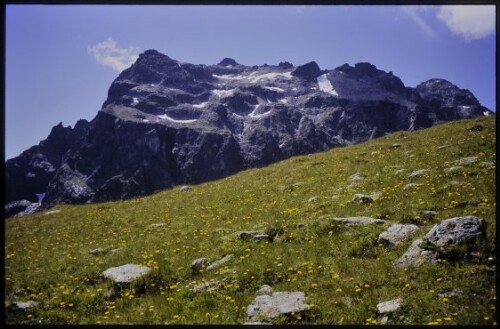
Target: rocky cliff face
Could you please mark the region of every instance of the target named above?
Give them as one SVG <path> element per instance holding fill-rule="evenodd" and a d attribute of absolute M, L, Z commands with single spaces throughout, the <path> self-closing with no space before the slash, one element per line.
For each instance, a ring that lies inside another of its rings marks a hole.
<path fill-rule="evenodd" d="M 35 193 L 47 193 L 43 204 L 95 202 L 128 198 L 147 194 L 179 184 L 198 183 L 223 177 L 249 167 L 262 166 L 296 155 L 321 151 L 378 137 L 394 131 L 425 128 L 437 123 L 489 114 L 471 93 L 441 79 L 432 79 L 413 88 L 405 87 L 399 78 L 368 63 L 358 63 L 353 67 L 347 64 L 332 70 L 323 70 L 314 62 L 295 67 L 286 61 L 278 65 L 244 66 L 227 57 L 216 65 L 197 65 L 179 62 L 154 50 L 149 50 L 140 55 L 136 63 L 122 72 L 112 84 L 102 108 L 91 122 L 79 121 L 74 128 L 54 127 L 48 138 L 6 163 L 6 201 L 36 200 Z"/>

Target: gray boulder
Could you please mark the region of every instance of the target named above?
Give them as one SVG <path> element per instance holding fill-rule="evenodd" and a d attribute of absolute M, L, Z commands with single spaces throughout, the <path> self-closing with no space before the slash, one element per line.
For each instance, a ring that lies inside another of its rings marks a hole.
<path fill-rule="evenodd" d="M 102 273 L 103 276 L 117 283 L 130 283 L 138 278 L 144 276 L 152 270 L 150 268 L 145 266 L 132 264 L 127 264 L 117 267 L 113 267 L 108 269 Z"/>
<path fill-rule="evenodd" d="M 369 195 L 359 194 L 355 194 L 352 200 L 353 201 L 361 201 L 363 203 L 370 203 L 374 201 L 372 197 Z"/>
<path fill-rule="evenodd" d="M 424 249 L 419 246 L 422 242 L 422 239 L 416 239 L 407 250 L 400 258 L 396 259 L 393 263 L 394 266 L 405 267 L 415 267 L 420 265 L 426 262 L 436 262 L 437 258 L 437 252 L 429 250 Z"/>
<path fill-rule="evenodd" d="M 207 258 L 198 258 L 193 261 L 191 265 L 191 268 L 193 272 L 199 272 L 206 267 L 207 267 L 208 263 L 209 263 Z"/>
<path fill-rule="evenodd" d="M 385 223 L 385 221 L 381 219 L 375 219 L 367 217 L 347 217 L 345 218 L 332 218 L 332 221 L 339 222 L 348 225 L 358 225 L 377 224 L 381 224 Z"/>
<path fill-rule="evenodd" d="M 426 173 L 427 171 L 428 173 L 428 169 L 419 169 L 421 170 L 417 170 L 413 172 L 408 175 L 408 178 L 412 178 L 419 177 Z"/>
<path fill-rule="evenodd" d="M 234 256 L 233 254 L 230 254 L 217 261 L 212 263 L 206 267 L 206 270 L 212 270 L 217 268 L 226 263 L 230 261 Z"/>
<path fill-rule="evenodd" d="M 398 245 L 402 241 L 403 241 L 416 231 L 418 230 L 418 226 L 411 224 L 407 225 L 401 224 L 394 224 L 385 231 L 380 234 L 378 238 L 378 243 L 389 245 L 390 247 L 394 247 Z"/>
<path fill-rule="evenodd" d="M 218 289 L 219 285 L 219 281 L 215 280 L 213 280 L 211 281 L 205 282 L 201 284 L 196 286 L 193 288 L 193 292 L 199 293 L 203 292 L 212 291 Z"/>
<path fill-rule="evenodd" d="M 305 294 L 302 292 L 296 291 L 298 292 L 275 292 L 271 295 L 263 295 L 257 296 L 253 302 L 247 307 L 247 320 L 252 321 L 260 321 L 275 318 L 283 314 L 288 314 L 294 312 L 308 311 L 309 307 L 305 302 Z"/>
<path fill-rule="evenodd" d="M 407 190 L 417 186 L 419 185 L 415 183 L 408 183 L 410 184 L 406 184 L 403 188 L 403 190 Z"/>
<path fill-rule="evenodd" d="M 461 166 L 453 166 L 449 168 L 445 168 L 444 171 L 446 173 L 451 173 L 459 171 L 463 169 L 463 167 Z"/>
<path fill-rule="evenodd" d="M 478 160 L 478 157 L 476 156 L 473 156 L 469 157 L 465 157 L 460 159 L 454 162 L 457 163 L 459 165 L 466 165 L 474 163 Z"/>
<path fill-rule="evenodd" d="M 462 244 L 476 239 L 477 238 L 485 236 L 485 223 L 483 219 L 473 216 L 467 216 L 463 217 L 455 217 L 444 220 L 439 224 L 434 226 L 426 235 L 423 239 L 426 242 L 436 247 L 446 247 L 453 244 Z"/>
<path fill-rule="evenodd" d="M 377 309 L 380 314 L 383 314 L 390 313 L 394 312 L 400 308 L 402 300 L 402 298 L 397 298 L 395 299 L 377 304 Z"/>
<path fill-rule="evenodd" d="M 189 192 L 192 188 L 189 186 L 185 185 L 183 186 L 182 186 L 179 188 L 180 192 Z"/>
<path fill-rule="evenodd" d="M 261 286 L 257 292 L 257 295 L 267 295 L 271 294 L 273 290 L 272 287 L 266 284 L 265 284 Z"/>
<path fill-rule="evenodd" d="M 32 301 L 28 301 L 24 302 L 20 301 L 14 301 L 13 304 L 14 307 L 19 310 L 25 311 L 29 311 L 36 307 L 38 304 L 38 302 Z"/>

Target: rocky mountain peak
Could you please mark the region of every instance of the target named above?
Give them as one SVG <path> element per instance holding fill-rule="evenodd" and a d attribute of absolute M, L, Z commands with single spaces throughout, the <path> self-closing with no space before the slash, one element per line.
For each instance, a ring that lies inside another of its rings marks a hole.
<path fill-rule="evenodd" d="M 303 79 L 307 81 L 316 81 L 316 78 L 322 74 L 322 73 L 318 65 L 314 60 L 310 62 L 297 67 L 294 71 L 291 72 L 292 75 Z"/>
<path fill-rule="evenodd" d="M 33 200 L 35 193 L 47 193 L 44 202 L 48 204 L 94 202 L 122 199 L 151 193 L 180 184 L 198 183 L 223 177 L 244 169 L 265 165 L 297 155 L 321 151 L 334 147 L 360 142 L 396 131 L 425 128 L 437 123 L 489 114 L 489 110 L 481 106 L 472 94 L 446 81 L 432 79 L 414 88 L 406 87 L 397 76 L 378 69 L 371 63 L 344 64 L 333 70 L 321 70 L 314 61 L 296 67 L 285 61 L 278 65 L 244 66 L 227 57 L 216 65 L 199 65 L 179 62 L 154 50 L 146 50 L 132 66 L 121 73 L 111 85 L 102 108 L 91 122 L 79 121 L 74 128 L 56 125 L 46 140 L 6 162 L 6 201 Z"/>
<path fill-rule="evenodd" d="M 224 58 L 222 61 L 217 64 L 217 65 L 224 66 L 234 66 L 239 65 L 234 59 L 230 58 Z"/>
<path fill-rule="evenodd" d="M 457 106 L 480 106 L 479 102 L 473 94 L 468 89 L 461 89 L 452 83 L 444 79 L 430 79 L 416 86 L 416 90 L 421 97 L 428 99 L 429 103 L 431 103 L 435 106 L 444 106 L 448 107 Z"/>

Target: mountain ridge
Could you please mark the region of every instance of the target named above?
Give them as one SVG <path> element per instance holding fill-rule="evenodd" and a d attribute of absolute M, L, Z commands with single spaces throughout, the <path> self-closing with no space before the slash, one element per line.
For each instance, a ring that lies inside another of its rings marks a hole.
<path fill-rule="evenodd" d="M 481 116 L 492 112 L 483 107 L 470 91 L 462 89 L 443 79 L 430 79 L 414 88 L 408 87 L 395 75 L 378 69 L 371 63 L 344 64 L 332 70 L 323 70 L 313 61 L 295 67 L 286 61 L 276 65 L 248 66 L 237 63 L 234 59 L 226 58 L 216 65 L 182 63 L 154 50 L 146 50 L 133 65 L 120 73 L 108 90 L 108 96 L 101 109 L 91 121 L 79 121 L 74 128 L 54 129 L 46 140 L 66 141 L 63 148 L 55 153 L 39 144 L 6 162 L 6 202 L 34 198 L 35 193 L 46 193 L 44 204 L 97 202 L 122 199 L 148 194 L 177 185 L 198 183 L 227 176 L 247 168 L 262 166 L 297 155 L 312 153 L 361 142 L 400 130 L 416 130 L 447 121 Z"/>

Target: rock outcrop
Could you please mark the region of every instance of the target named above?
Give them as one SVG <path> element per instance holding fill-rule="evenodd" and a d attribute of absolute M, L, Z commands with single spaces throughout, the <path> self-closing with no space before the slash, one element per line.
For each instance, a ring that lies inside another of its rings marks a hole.
<path fill-rule="evenodd" d="M 294 156 L 365 141 L 395 131 L 425 128 L 440 122 L 480 116 L 491 111 L 480 105 L 472 94 L 444 80 L 429 80 L 414 88 L 406 87 L 396 75 L 378 69 L 370 63 L 358 63 L 353 67 L 346 64 L 332 70 L 321 70 L 315 61 L 295 67 L 287 62 L 276 65 L 248 66 L 237 63 L 234 59 L 226 58 L 216 65 L 198 65 L 179 62 L 154 50 L 148 50 L 141 54 L 135 63 L 119 75 L 111 85 L 102 108 L 91 122 L 80 120 L 74 128 L 56 125 L 45 140 L 6 162 L 6 203 L 21 200 L 36 201 L 35 193 L 47 193 L 41 207 L 62 203 L 82 203 L 124 199 L 147 194 L 178 185 L 199 183 L 224 177 L 250 167 L 262 166 Z"/>

